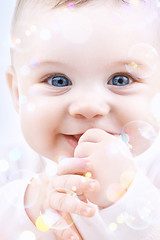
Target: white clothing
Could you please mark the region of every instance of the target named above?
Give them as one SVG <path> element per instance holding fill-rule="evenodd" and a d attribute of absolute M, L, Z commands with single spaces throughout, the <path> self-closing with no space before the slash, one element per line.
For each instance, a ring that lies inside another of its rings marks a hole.
<path fill-rule="evenodd" d="M 95 216 L 90 218 L 72 215 L 76 226 L 84 240 L 142 240 L 160 240 L 160 192 L 158 186 L 159 183 L 158 178 L 160 170 L 160 162 L 157 156 L 160 155 L 158 152 L 158 148 L 159 138 L 156 143 L 145 153 L 137 159 L 135 159 L 137 167 L 137 174 L 127 193 L 116 203 L 109 207 L 101 210 L 97 209 Z M 23 157 L 18 161 L 13 163 L 13 161 L 9 160 L 9 169 L 0 173 L 1 186 L 0 189 L 0 204 L 1 208 L 0 213 L 0 240 L 23 240 L 22 234 L 25 230 L 34 233 L 36 240 L 52 240 L 56 239 L 51 231 L 45 232 L 40 232 L 29 219 L 25 211 L 24 202 L 24 194 L 29 180 L 35 173 L 40 171 L 45 168 L 55 171 L 55 163 L 45 158 L 38 157 L 38 155 L 32 152 L 30 156 L 28 148 Z"/>

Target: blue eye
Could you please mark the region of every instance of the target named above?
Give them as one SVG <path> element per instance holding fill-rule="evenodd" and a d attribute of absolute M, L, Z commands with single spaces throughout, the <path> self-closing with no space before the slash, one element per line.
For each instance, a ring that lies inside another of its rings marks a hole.
<path fill-rule="evenodd" d="M 111 85 L 120 86 L 124 86 L 131 83 L 132 81 L 133 80 L 128 77 L 121 75 L 117 75 L 115 76 L 111 79 L 109 80 L 108 84 Z"/>
<path fill-rule="evenodd" d="M 66 78 L 67 77 L 61 76 L 57 76 L 53 77 L 49 77 L 47 81 L 48 83 L 56 87 L 65 87 L 71 85 L 72 85 L 71 81 Z"/>

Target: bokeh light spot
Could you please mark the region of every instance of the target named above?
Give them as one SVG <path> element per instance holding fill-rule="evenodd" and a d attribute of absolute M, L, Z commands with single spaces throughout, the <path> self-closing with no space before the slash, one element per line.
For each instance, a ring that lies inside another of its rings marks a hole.
<path fill-rule="evenodd" d="M 122 214 L 120 215 L 116 218 L 117 223 L 122 224 L 124 223 L 124 216 Z"/>
<path fill-rule="evenodd" d="M 76 192 L 77 189 L 76 186 L 73 186 L 72 189 L 72 191 Z"/>
<path fill-rule="evenodd" d="M 26 36 L 30 36 L 31 34 L 32 33 L 28 30 L 26 30 L 25 33 Z"/>
<path fill-rule="evenodd" d="M 35 226 L 36 224 L 37 229 L 43 232 L 45 232 L 49 230 L 50 229 L 49 225 L 48 227 L 44 221 L 42 216 L 39 216 L 36 221 Z"/>
<path fill-rule="evenodd" d="M 26 65 L 25 65 L 21 67 L 20 71 L 22 75 L 26 76 L 30 74 L 30 68 Z"/>
<path fill-rule="evenodd" d="M 73 6 L 74 8 L 74 5 L 71 1 L 68 5 L 68 7 L 72 8 Z"/>
<path fill-rule="evenodd" d="M 116 223 L 113 222 L 109 224 L 109 228 L 112 232 L 117 230 L 118 227 Z"/>
<path fill-rule="evenodd" d="M 21 151 L 19 150 L 21 149 L 15 148 L 11 150 L 9 154 L 9 157 L 11 161 L 16 161 L 20 160 L 20 159 L 22 155 Z"/>
<path fill-rule="evenodd" d="M 134 6 L 137 7 L 139 4 L 139 0 L 130 0 L 130 2 L 129 3 Z"/>
<path fill-rule="evenodd" d="M 51 33 L 49 29 L 44 29 L 40 31 L 40 38 L 45 41 L 49 40 L 51 37 Z"/>
<path fill-rule="evenodd" d="M 91 178 L 92 177 L 92 173 L 91 172 L 87 172 L 86 174 L 85 172 L 85 177 L 87 178 Z"/>
<path fill-rule="evenodd" d="M 32 32 L 35 32 L 37 29 L 36 25 L 32 25 L 30 29 Z"/>
<path fill-rule="evenodd" d="M 35 68 L 39 66 L 40 64 L 39 60 L 37 59 L 39 58 L 32 58 L 30 61 L 30 66 L 33 68 Z"/>
<path fill-rule="evenodd" d="M 18 37 L 15 41 L 15 44 L 19 45 L 21 43 L 21 39 L 19 38 Z"/>

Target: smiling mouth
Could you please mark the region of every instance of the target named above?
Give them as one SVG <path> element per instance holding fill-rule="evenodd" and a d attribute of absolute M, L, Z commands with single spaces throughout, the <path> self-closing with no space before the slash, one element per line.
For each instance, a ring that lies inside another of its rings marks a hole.
<path fill-rule="evenodd" d="M 76 147 L 78 144 L 80 137 L 85 133 L 80 133 L 82 134 L 68 135 L 64 134 L 64 136 L 67 141 L 72 147 L 76 148 Z M 120 136 L 120 134 L 107 132 L 105 133 L 111 134 L 111 135 L 119 138 Z"/>
<path fill-rule="evenodd" d="M 78 134 L 76 135 L 64 135 L 64 136 L 69 144 L 73 147 L 74 147 L 75 149 L 78 144 L 78 142 L 80 138 L 83 134 Z"/>

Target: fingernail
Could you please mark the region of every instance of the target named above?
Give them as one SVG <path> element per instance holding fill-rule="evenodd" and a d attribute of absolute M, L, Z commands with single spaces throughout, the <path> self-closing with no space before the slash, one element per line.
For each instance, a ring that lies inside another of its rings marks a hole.
<path fill-rule="evenodd" d="M 95 182 L 91 182 L 89 185 L 89 190 L 91 191 L 95 191 L 96 187 L 96 183 Z"/>

